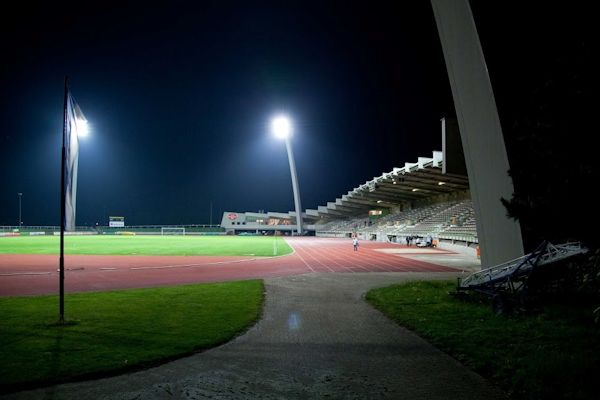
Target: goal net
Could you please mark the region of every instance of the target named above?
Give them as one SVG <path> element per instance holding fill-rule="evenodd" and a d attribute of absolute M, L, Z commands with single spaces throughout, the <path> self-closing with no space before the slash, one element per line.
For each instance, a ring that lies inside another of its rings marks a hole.
<path fill-rule="evenodd" d="M 161 227 L 161 235 L 185 235 L 185 228 L 183 227 Z"/>

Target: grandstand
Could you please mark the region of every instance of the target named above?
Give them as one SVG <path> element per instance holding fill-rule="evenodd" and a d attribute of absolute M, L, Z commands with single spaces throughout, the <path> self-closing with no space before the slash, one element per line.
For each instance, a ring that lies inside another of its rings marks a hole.
<path fill-rule="evenodd" d="M 416 163 L 407 163 L 401 168 L 396 168 L 360 185 L 339 198 L 315 209 L 308 209 L 302 214 L 307 233 L 323 237 L 349 237 L 355 233 L 364 239 L 395 242 L 402 242 L 407 236 L 416 237 L 425 237 L 430 235 L 438 241 L 458 242 L 470 246 L 476 245 L 478 241 L 474 208 L 470 196 L 467 174 L 445 172 L 443 153 L 435 150 L 431 157 L 419 157 Z M 266 234 L 278 231 L 291 234 L 295 226 L 296 213 L 292 211 L 286 213 L 253 213 L 225 212 L 220 226 L 231 233 L 250 232 Z"/>
<path fill-rule="evenodd" d="M 355 218 L 345 221 L 330 222 L 318 227 L 315 235 L 325 237 L 347 237 L 357 234 L 366 239 L 404 243 L 405 237 L 424 237 L 431 236 L 439 240 L 447 240 L 469 244 L 478 242 L 472 203 L 469 199 L 456 202 L 444 202 L 391 214 L 373 223 L 365 225 L 362 218 Z"/>

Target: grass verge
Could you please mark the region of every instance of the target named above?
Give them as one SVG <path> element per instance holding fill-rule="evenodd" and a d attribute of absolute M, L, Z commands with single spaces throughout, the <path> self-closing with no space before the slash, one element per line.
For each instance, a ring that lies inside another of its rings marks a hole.
<path fill-rule="evenodd" d="M 399 324 L 414 331 L 434 345 L 500 386 L 515 399 L 584 399 L 595 398 L 600 391 L 600 385 L 597 374 L 600 369 L 600 332 L 591 322 L 591 311 L 568 307 L 553 306 L 536 315 L 502 316 L 493 315 L 489 303 L 464 302 L 447 294 L 455 288 L 455 282 L 428 281 L 410 283 L 372 290 L 367 293 L 367 301 Z"/>
<path fill-rule="evenodd" d="M 68 294 L 65 299 L 65 315 L 69 323 L 58 325 L 58 297 L 53 296 L 0 298 L 0 388 L 3 392 L 60 382 L 113 374 L 129 370 L 146 367 L 226 342 L 245 330 L 260 317 L 263 299 L 263 285 L 259 280 L 146 289 L 124 290 L 107 292 Z"/>

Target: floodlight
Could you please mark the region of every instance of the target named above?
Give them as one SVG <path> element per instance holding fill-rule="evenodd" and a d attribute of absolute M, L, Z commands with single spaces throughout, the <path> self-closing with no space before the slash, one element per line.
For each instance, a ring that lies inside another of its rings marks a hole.
<path fill-rule="evenodd" d="M 77 136 L 81 138 L 82 137 L 86 137 L 90 134 L 89 133 L 88 121 L 84 119 L 78 119 L 76 120 L 77 130 Z"/>
<path fill-rule="evenodd" d="M 285 116 L 281 115 L 274 118 L 271 122 L 271 129 L 273 134 L 277 137 L 282 139 L 286 139 L 291 136 L 292 130 L 291 121 Z"/>

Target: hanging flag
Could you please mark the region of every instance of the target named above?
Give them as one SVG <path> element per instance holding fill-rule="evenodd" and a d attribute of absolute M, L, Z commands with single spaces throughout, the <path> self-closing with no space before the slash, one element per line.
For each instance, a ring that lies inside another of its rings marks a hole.
<path fill-rule="evenodd" d="M 66 231 L 74 231 L 76 224 L 76 205 L 77 183 L 79 144 L 78 137 L 87 135 L 87 121 L 80 108 L 70 93 L 68 91 L 67 98 L 65 121 L 64 144 L 65 151 L 64 184 L 65 205 L 64 226 Z"/>

